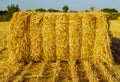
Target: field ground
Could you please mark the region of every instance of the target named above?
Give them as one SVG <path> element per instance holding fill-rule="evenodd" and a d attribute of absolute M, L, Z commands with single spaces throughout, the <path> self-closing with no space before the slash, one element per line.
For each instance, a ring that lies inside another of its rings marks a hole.
<path fill-rule="evenodd" d="M 37 63 L 37 62 L 33 64 L 32 62 L 26 65 L 19 64 L 15 65 L 12 67 L 7 65 L 6 61 L 8 60 L 8 54 L 6 46 L 6 38 L 9 31 L 9 23 L 7 22 L 0 22 L 0 65 L 2 69 L 0 69 L 0 82 L 18 82 L 49 82 L 73 82 L 72 80 L 78 79 L 76 78 L 73 79 L 75 73 L 75 71 L 72 77 L 71 73 L 71 69 L 68 62 L 58 62 L 42 63 Z M 111 47 L 113 55 L 115 59 L 116 65 L 117 63 L 116 68 L 120 68 L 120 37 L 120 23 L 119 23 L 115 20 L 111 21 L 110 22 L 110 32 L 111 32 L 113 37 L 112 39 L 112 43 Z M 77 73 L 76 74 L 79 75 L 79 72 L 83 69 L 81 68 L 82 69 L 77 69 Z M 85 82 L 85 79 L 82 81 L 84 79 L 80 79 L 78 80 L 82 82 Z M 5 64 L 9 69 L 4 68 Z M 76 67 L 80 66 L 79 65 L 79 63 L 78 63 Z M 70 66 L 73 66 L 75 69 L 74 64 Z M 6 72 L 6 73 L 3 72 L 7 71 Z M 73 70 L 74 72 L 74 69 Z"/>

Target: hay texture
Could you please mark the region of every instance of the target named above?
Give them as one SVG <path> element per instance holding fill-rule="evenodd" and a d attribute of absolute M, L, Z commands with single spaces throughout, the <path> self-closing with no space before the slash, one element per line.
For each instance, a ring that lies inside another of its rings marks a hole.
<path fill-rule="evenodd" d="M 9 37 L 8 42 L 8 48 L 10 53 L 10 57 L 18 59 L 22 61 L 27 58 L 28 58 L 28 54 L 30 59 L 34 61 L 48 60 L 46 61 L 53 60 L 57 60 L 55 59 L 62 60 L 76 60 L 80 59 L 80 61 L 85 60 L 90 60 L 91 58 L 96 61 L 98 61 L 97 58 L 100 61 L 108 63 L 109 62 L 113 62 L 112 59 L 113 59 L 111 54 L 110 47 L 110 40 L 108 30 L 108 26 L 107 17 L 105 14 L 101 13 L 100 14 L 94 13 L 34 13 L 29 13 L 21 12 L 19 13 L 15 13 L 11 21 L 11 25 L 10 28 L 11 28 Z M 20 54 L 18 56 L 18 58 L 16 54 Z M 11 56 L 15 55 L 14 56 L 14 57 Z M 23 56 L 24 58 L 21 57 Z"/>
<path fill-rule="evenodd" d="M 28 13 L 22 12 L 18 12 L 20 13 L 15 13 L 10 23 L 11 23 L 10 28 L 10 32 L 8 38 L 8 43 L 9 59 L 12 63 L 16 63 L 32 61 L 38 62 L 41 61 L 43 65 L 42 70 L 38 75 L 38 76 L 42 81 L 44 78 L 48 78 L 49 75 L 51 75 L 53 81 L 66 79 L 70 78 L 72 82 L 76 82 L 80 81 L 85 82 L 120 82 L 116 79 L 117 77 L 117 73 L 115 73 L 114 67 L 114 63 L 110 48 L 111 41 L 110 40 L 109 32 L 108 15 L 104 13 L 100 12 L 74 13 L 40 13 L 32 12 Z M 56 62 L 54 70 L 51 68 L 50 64 L 54 62 L 55 64 Z M 49 71 L 48 67 L 49 68 L 53 70 L 53 72 L 47 72 Z M 67 77 L 67 71 L 68 73 L 69 74 Z M 72 76 L 68 77 L 70 74 Z M 44 77 L 45 74 L 47 77 Z M 62 77 L 65 75 L 65 78 Z"/>
<path fill-rule="evenodd" d="M 80 59 L 81 61 L 86 60 L 90 60 L 91 57 L 93 53 L 94 44 L 95 38 L 95 30 L 96 26 L 95 28 L 96 22 L 96 17 L 93 15 L 89 13 L 84 13 L 82 19 L 82 40 L 81 44 L 82 42 L 81 53 Z"/>
<path fill-rule="evenodd" d="M 107 18 L 108 18 L 108 15 L 103 13 L 95 13 L 97 19 L 96 20 L 96 30 L 95 37 L 94 50 L 93 55 L 91 59 L 92 62 L 95 67 L 94 70 L 98 70 L 98 78 L 99 76 L 101 80 L 104 80 L 110 82 L 115 82 L 117 81 L 113 76 L 114 73 L 113 71 L 114 67 L 114 63 L 110 48 L 110 43 L 109 30 L 109 26 Z M 112 72 L 113 72 L 112 74 L 111 72 Z"/>
<path fill-rule="evenodd" d="M 68 15 L 64 13 L 60 13 L 62 14 L 57 14 L 56 25 L 56 55 L 58 60 L 68 60 L 69 54 L 69 27 L 68 20 L 69 22 L 68 18 Z"/>
<path fill-rule="evenodd" d="M 30 57 L 32 61 L 39 61 L 43 60 L 43 45 L 42 47 L 43 39 L 42 34 L 43 20 L 43 13 L 32 13 L 30 17 L 30 40 L 31 44 L 30 49 L 31 47 L 30 52 L 30 56 L 32 57 Z"/>
<path fill-rule="evenodd" d="M 44 58 L 46 61 L 50 60 L 54 61 L 56 57 L 55 54 L 56 56 L 56 44 L 55 40 L 56 36 L 55 30 L 56 22 L 55 23 L 56 19 L 56 15 L 51 13 L 45 13 L 43 19 L 43 26 L 42 30 L 43 44 L 43 48 Z"/>
<path fill-rule="evenodd" d="M 29 41 L 30 43 L 29 37 L 29 33 L 28 29 L 29 25 L 29 21 L 30 15 L 26 13 L 20 12 L 19 13 L 15 13 L 13 16 L 12 20 L 10 22 L 10 30 L 8 38 L 8 43 L 7 43 L 9 54 L 9 61 L 12 62 L 16 63 L 17 62 L 26 62 L 28 59 L 30 52 L 30 48 Z"/>
<path fill-rule="evenodd" d="M 80 54 L 82 45 L 81 46 L 82 42 L 81 39 L 82 41 L 82 18 L 81 14 L 76 14 L 72 13 L 70 14 L 69 15 L 69 57 L 70 61 L 77 60 L 80 58 Z"/>
<path fill-rule="evenodd" d="M 108 19 L 107 21 L 108 15 L 106 14 L 102 13 L 100 14 L 96 14 L 97 18 L 96 23 L 96 29 L 95 40 L 94 47 L 93 58 L 95 59 L 94 62 L 96 61 L 104 63 L 108 65 L 109 66 L 113 63 L 113 59 L 112 54 L 110 48 L 110 43 L 111 45 L 109 34 L 109 30 Z"/>

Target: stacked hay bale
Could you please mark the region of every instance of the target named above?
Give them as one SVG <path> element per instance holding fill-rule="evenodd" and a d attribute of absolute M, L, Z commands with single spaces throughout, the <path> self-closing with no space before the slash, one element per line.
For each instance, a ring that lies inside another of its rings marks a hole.
<path fill-rule="evenodd" d="M 81 50 L 80 61 L 82 62 L 81 65 L 82 65 L 84 69 L 83 68 L 83 72 L 85 72 L 85 74 L 83 78 L 86 79 L 87 79 L 91 82 L 98 82 L 98 79 L 96 75 L 92 69 L 90 65 L 91 65 L 90 61 L 92 57 L 93 53 L 95 39 L 96 25 L 96 17 L 92 14 L 88 13 L 84 13 L 82 19 L 82 45 Z"/>
<path fill-rule="evenodd" d="M 8 50 L 10 55 L 9 57 L 9 61 L 13 62 L 11 63 L 23 62 L 27 62 L 30 54 L 30 47 L 29 42 L 30 44 L 29 35 L 29 23 L 30 15 L 28 13 L 18 12 L 19 13 L 15 13 L 11 21 L 9 22 L 11 22 L 10 25 L 10 31 L 8 35 L 8 44 L 7 42 Z"/>
<path fill-rule="evenodd" d="M 81 77 L 90 81 L 91 82 L 99 82 L 99 81 L 104 79 L 109 82 L 113 82 L 117 80 L 111 76 L 116 74 L 110 72 L 112 72 L 113 71 L 114 63 L 112 55 L 110 49 L 110 41 L 108 29 L 107 15 L 103 13 L 74 13 L 27 13 L 21 12 L 19 13 L 15 13 L 11 21 L 11 24 L 10 28 L 11 28 L 9 37 L 8 38 L 8 48 L 10 56 L 10 61 L 14 62 L 19 62 L 34 61 L 36 62 L 41 61 L 45 62 L 52 61 L 66 61 L 69 63 L 73 82 L 78 82 L 80 78 L 79 77 L 77 73 L 77 69 L 82 68 L 83 68 L 81 73 L 84 73 Z M 78 61 L 81 67 L 77 68 L 76 65 Z"/>
<path fill-rule="evenodd" d="M 69 16 L 69 64 L 71 72 L 72 80 L 74 82 L 78 82 L 79 79 L 77 75 L 76 62 L 76 60 L 77 62 L 80 58 L 81 52 L 80 54 L 81 50 L 82 44 L 81 46 L 82 42 L 82 15 L 77 13 L 76 14 L 74 13 L 70 13 Z"/>
<path fill-rule="evenodd" d="M 55 34 L 56 21 L 55 23 L 56 19 L 56 15 L 51 13 L 46 13 L 45 15 L 44 13 L 43 22 L 42 34 L 43 40 L 43 46 L 44 60 L 47 61 L 55 61 L 56 49 L 56 45 L 55 36 L 56 32 Z"/>
<path fill-rule="evenodd" d="M 57 14 L 56 27 L 56 55 L 58 60 L 65 60 L 63 61 L 68 60 L 69 56 L 69 26 L 68 19 L 68 15 L 64 13 L 60 14 Z"/>
<path fill-rule="evenodd" d="M 95 27 L 96 23 L 96 19 L 95 16 L 88 13 L 84 13 L 86 14 L 83 14 L 82 23 L 82 42 L 81 53 L 81 57 L 80 55 L 81 60 L 90 60 L 91 57 L 93 53 L 94 44 L 95 40 L 95 33 L 96 25 Z"/>
<path fill-rule="evenodd" d="M 107 69 L 111 70 L 111 72 L 114 67 L 113 63 L 114 65 L 112 54 L 110 48 L 110 40 L 109 33 L 108 28 L 109 30 L 108 22 L 107 17 L 108 19 L 108 15 L 107 14 L 103 15 L 97 13 L 96 16 L 97 14 L 96 27 L 96 33 L 94 47 L 93 57 L 92 62 L 97 70 L 102 72 L 103 75 L 99 74 L 102 79 L 105 79 L 109 82 L 113 82 L 116 80 L 114 79 L 113 79 L 111 75 L 108 71 Z M 104 77 L 101 77 L 102 76 Z"/>
<path fill-rule="evenodd" d="M 43 41 L 42 38 L 42 34 L 43 20 L 43 13 L 32 13 L 30 17 L 30 29 L 29 27 L 30 31 L 29 29 L 30 33 L 30 37 L 31 47 L 30 46 L 31 50 L 30 48 L 30 54 L 31 60 L 35 61 L 39 61 L 43 60 L 43 49 L 42 45 Z"/>
<path fill-rule="evenodd" d="M 80 54 L 81 51 L 82 43 L 81 39 L 82 41 L 82 15 L 80 14 L 76 14 L 72 13 L 70 14 L 69 15 L 69 58 L 71 61 L 75 60 L 79 60 L 81 53 Z"/>

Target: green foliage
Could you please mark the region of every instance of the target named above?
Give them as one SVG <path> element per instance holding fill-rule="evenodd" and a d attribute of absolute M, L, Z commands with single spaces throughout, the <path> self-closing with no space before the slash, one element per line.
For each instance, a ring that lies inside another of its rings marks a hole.
<path fill-rule="evenodd" d="M 68 12 L 69 8 L 66 4 L 65 6 L 63 6 L 62 10 L 63 8 L 63 12 Z"/>
<path fill-rule="evenodd" d="M 35 9 L 35 11 L 40 12 L 46 12 L 46 9 L 40 8 L 39 9 Z"/>
<path fill-rule="evenodd" d="M 49 11 L 47 12 L 61 12 L 58 10 L 56 10 L 52 8 L 47 10 Z"/>
<path fill-rule="evenodd" d="M 77 11 L 71 10 L 68 12 L 74 12 L 75 13 L 79 11 Z"/>
<path fill-rule="evenodd" d="M 118 16 L 120 16 L 120 13 L 118 13 L 118 10 L 114 8 L 105 8 L 100 10 L 103 12 L 105 12 L 109 14 L 109 20 L 117 20 Z"/>
<path fill-rule="evenodd" d="M 4 11 L 0 11 L 0 15 L 4 15 L 8 12 L 5 10 Z"/>
<path fill-rule="evenodd" d="M 115 12 L 111 12 L 110 14 L 109 12 L 109 20 L 117 20 L 120 15 L 120 13 Z"/>
<path fill-rule="evenodd" d="M 7 11 L 0 11 L 0 21 L 9 21 L 11 18 L 14 12 L 16 12 L 20 11 L 20 9 L 18 5 L 10 4 L 12 5 L 8 5 L 7 7 Z"/>
<path fill-rule="evenodd" d="M 12 17 L 13 13 L 16 12 L 20 11 L 18 4 L 17 5 L 11 4 L 12 5 L 8 5 L 7 8 L 8 14 L 7 12 L 8 17 Z"/>
<path fill-rule="evenodd" d="M 9 21 L 11 19 L 8 19 L 7 15 L 0 15 L 0 21 L 5 22 L 5 21 Z"/>
<path fill-rule="evenodd" d="M 85 10 L 84 12 L 91 12 L 89 10 Z"/>
<path fill-rule="evenodd" d="M 117 12 L 119 11 L 114 8 L 103 8 L 105 9 L 101 9 L 101 11 L 106 12 Z"/>
<path fill-rule="evenodd" d="M 25 11 L 29 12 L 34 10 L 29 9 Z"/>
<path fill-rule="evenodd" d="M 94 11 L 95 9 L 95 7 L 91 6 L 90 9 L 90 11 Z"/>

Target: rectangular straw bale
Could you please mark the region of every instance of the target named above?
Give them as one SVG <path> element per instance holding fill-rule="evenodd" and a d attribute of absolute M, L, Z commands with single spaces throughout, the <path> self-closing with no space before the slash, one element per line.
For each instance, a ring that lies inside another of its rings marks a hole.
<path fill-rule="evenodd" d="M 43 19 L 43 13 L 31 13 L 30 24 L 30 35 L 31 47 L 30 51 L 31 49 L 30 57 L 31 55 L 31 60 L 35 61 L 39 61 L 43 60 L 43 49 L 42 45 L 43 41 L 41 40 L 43 40 L 42 35 Z"/>
<path fill-rule="evenodd" d="M 82 22 L 82 40 L 81 55 L 81 60 L 90 60 L 91 55 L 92 57 L 94 45 L 95 35 L 95 31 L 96 19 L 94 15 L 87 13 L 83 13 Z"/>
<path fill-rule="evenodd" d="M 109 66 L 112 64 L 113 60 L 113 59 L 110 48 L 110 43 L 109 30 L 108 19 L 107 21 L 108 17 L 107 15 L 102 13 L 98 13 L 97 15 L 96 13 L 97 18 L 96 23 L 96 34 L 94 48 L 94 53 L 93 54 L 95 58 L 93 59 L 97 59 L 94 61 L 98 61 L 103 62 L 107 64 Z"/>
<path fill-rule="evenodd" d="M 29 52 L 30 50 L 29 39 L 28 35 L 29 37 L 29 30 L 28 32 L 29 24 L 29 14 L 21 12 L 17 13 L 16 12 L 13 16 L 12 20 L 9 22 L 11 23 L 10 28 L 10 32 L 8 38 L 8 46 L 9 56 L 9 60 L 11 63 L 15 62 L 13 63 L 20 62 L 24 62 L 28 61 L 28 57 L 30 53 Z"/>
<path fill-rule="evenodd" d="M 43 46 L 44 58 L 47 62 L 49 60 L 54 61 L 56 58 L 56 47 L 55 42 L 56 44 L 55 39 L 55 27 L 56 23 L 55 25 L 56 17 L 56 15 L 51 13 L 46 13 L 44 14 L 43 23 L 42 33 L 43 35 Z"/>
<path fill-rule="evenodd" d="M 60 13 L 62 14 L 57 14 L 56 27 L 56 51 L 57 59 L 65 61 L 68 60 L 69 56 L 69 26 L 68 19 L 68 15 L 64 13 Z"/>
<path fill-rule="evenodd" d="M 81 30 L 82 26 L 82 23 L 81 14 L 77 14 L 73 13 L 69 15 L 69 56 L 71 61 L 74 60 L 75 60 L 79 59 L 81 50 L 81 45 L 82 47 L 81 43 L 82 37 L 81 33 L 82 35 L 82 28 Z"/>

